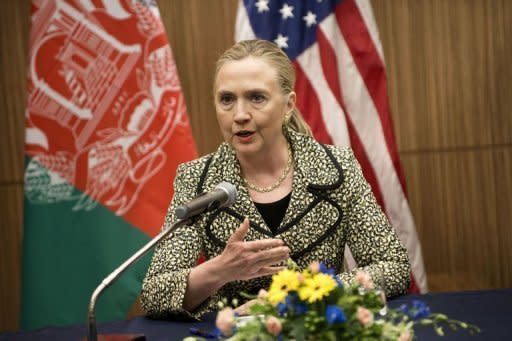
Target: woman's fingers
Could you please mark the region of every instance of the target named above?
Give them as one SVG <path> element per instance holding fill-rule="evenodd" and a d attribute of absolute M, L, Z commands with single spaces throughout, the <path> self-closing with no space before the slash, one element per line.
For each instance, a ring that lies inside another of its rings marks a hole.
<path fill-rule="evenodd" d="M 245 243 L 244 246 L 247 250 L 256 251 L 257 251 L 278 247 L 284 245 L 284 242 L 280 239 L 260 239 L 262 240 L 258 240 L 250 241 Z"/>
<path fill-rule="evenodd" d="M 239 241 L 239 242 L 243 242 L 246 235 L 249 229 L 249 219 L 245 218 L 238 228 L 230 237 L 227 243 L 231 243 Z"/>
<path fill-rule="evenodd" d="M 275 249 L 269 250 L 265 250 L 254 254 L 251 260 L 251 265 L 249 266 L 246 274 L 251 278 L 253 278 L 275 273 L 277 271 L 279 271 L 275 269 L 283 269 L 283 262 L 289 258 L 289 249 L 286 247 L 280 247 Z"/>
<path fill-rule="evenodd" d="M 284 266 L 267 266 L 259 269 L 259 271 L 252 275 L 246 278 L 246 279 L 250 279 L 259 277 L 268 276 L 275 274 L 287 268 Z"/>
<path fill-rule="evenodd" d="M 223 268 L 234 280 L 239 279 L 246 279 L 270 275 L 279 271 L 284 267 L 277 267 L 272 265 L 281 264 L 289 257 L 290 250 L 281 239 L 266 239 L 250 241 L 244 241 L 249 229 L 249 221 L 246 217 L 238 228 L 230 237 L 222 255 Z"/>
<path fill-rule="evenodd" d="M 271 265 L 278 264 L 288 259 L 290 250 L 287 246 L 279 247 L 261 251 L 256 253 L 255 261 L 255 265 L 260 268 Z"/>

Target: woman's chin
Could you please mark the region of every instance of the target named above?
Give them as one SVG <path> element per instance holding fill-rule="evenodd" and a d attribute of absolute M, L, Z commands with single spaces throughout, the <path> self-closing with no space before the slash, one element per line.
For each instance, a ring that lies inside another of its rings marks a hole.
<path fill-rule="evenodd" d="M 231 145 L 236 152 L 237 154 L 244 155 L 252 155 L 256 154 L 261 151 L 261 147 L 259 143 L 254 142 L 250 143 L 241 143 L 237 141 L 234 141 Z"/>

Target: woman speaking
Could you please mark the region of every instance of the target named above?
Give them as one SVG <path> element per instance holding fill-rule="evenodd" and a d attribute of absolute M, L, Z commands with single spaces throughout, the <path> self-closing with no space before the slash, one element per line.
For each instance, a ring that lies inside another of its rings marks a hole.
<path fill-rule="evenodd" d="M 406 252 L 376 201 L 350 148 L 321 145 L 312 136 L 309 128 L 296 108 L 295 77 L 294 69 L 286 54 L 273 43 L 262 40 L 240 41 L 225 52 L 217 62 L 214 83 L 214 99 L 217 118 L 224 141 L 215 152 L 179 166 L 174 184 L 175 193 L 165 220 L 164 228 L 175 222 L 174 209 L 224 181 L 235 184 L 239 197 L 232 206 L 201 215 L 192 225 L 179 228 L 157 247 L 142 286 L 142 306 L 149 316 L 161 318 L 176 314 L 183 314 L 197 318 L 206 312 L 216 309 L 218 300 L 238 298 L 241 292 L 255 292 L 268 287 L 271 275 L 283 269 L 283 265 L 289 257 L 302 269 L 314 261 L 319 261 L 334 269 L 343 282 L 350 282 L 357 270 L 364 270 L 378 283 L 384 284 L 388 297 L 407 293 L 410 267 Z M 343 272 L 345 244 L 349 247 L 359 267 L 349 272 Z M 197 258 L 202 253 L 208 259 L 197 266 Z"/>

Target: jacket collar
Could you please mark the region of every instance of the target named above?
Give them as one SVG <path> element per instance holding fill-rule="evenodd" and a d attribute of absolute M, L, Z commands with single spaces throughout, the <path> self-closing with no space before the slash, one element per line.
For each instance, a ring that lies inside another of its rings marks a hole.
<path fill-rule="evenodd" d="M 333 189 L 340 186 L 342 179 L 342 172 L 332 154 L 326 150 L 327 147 L 323 146 L 311 137 L 286 128 L 285 133 L 292 149 L 294 163 L 294 188 L 299 187 L 307 188 L 309 186 L 318 189 Z M 218 149 L 215 155 L 213 162 L 219 164 L 222 178 L 226 181 L 233 183 L 238 187 L 243 185 L 240 167 L 235 151 L 228 143 L 223 142 Z M 323 159 L 328 159 L 332 161 L 321 165 L 314 161 Z"/>
<path fill-rule="evenodd" d="M 301 214 L 305 214 L 317 202 L 319 193 L 338 188 L 343 180 L 342 170 L 329 148 L 319 143 L 311 137 L 286 128 L 285 133 L 292 149 L 294 164 L 293 188 L 290 203 L 278 231 L 285 231 L 287 226 L 292 225 L 301 218 Z M 208 170 L 203 191 L 212 190 L 219 181 L 226 181 L 232 183 L 237 189 L 238 198 L 229 210 L 235 212 L 241 217 L 250 217 L 252 226 L 261 231 L 264 230 L 269 231 L 265 224 L 261 216 L 250 198 L 249 193 L 242 180 L 240 165 L 233 148 L 224 141 L 214 155 Z"/>

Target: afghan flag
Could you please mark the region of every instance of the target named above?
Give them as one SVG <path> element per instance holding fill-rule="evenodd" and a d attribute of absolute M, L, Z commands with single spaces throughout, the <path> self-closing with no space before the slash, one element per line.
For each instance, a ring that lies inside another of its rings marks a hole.
<path fill-rule="evenodd" d="M 30 329 L 51 325 L 86 322 L 88 303 L 92 293 L 102 279 L 159 232 L 173 192 L 172 184 L 178 164 L 197 157 L 175 63 L 155 1 L 107 0 L 33 0 L 31 12 L 31 27 L 28 74 L 28 100 L 26 114 L 26 144 L 24 236 L 21 319 L 21 328 Z M 138 294 L 151 256 L 147 256 L 102 294 L 97 304 L 98 322 L 124 318 Z"/>

